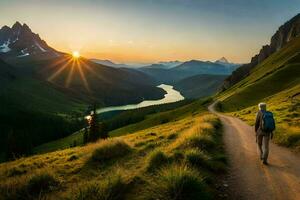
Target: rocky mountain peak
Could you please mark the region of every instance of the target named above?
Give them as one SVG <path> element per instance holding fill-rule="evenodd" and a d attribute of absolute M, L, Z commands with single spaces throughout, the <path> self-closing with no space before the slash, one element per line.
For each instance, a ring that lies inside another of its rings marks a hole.
<path fill-rule="evenodd" d="M 21 23 L 17 21 L 12 27 L 12 30 L 15 31 L 20 30 L 22 27 Z"/>
<path fill-rule="evenodd" d="M 59 53 L 52 48 L 48 46 L 46 42 L 40 38 L 38 34 L 32 32 L 29 26 L 24 23 L 23 25 L 17 21 L 11 28 L 7 26 L 3 26 L 0 30 L 0 56 L 3 58 L 7 57 L 12 58 L 10 57 L 21 58 L 30 56 L 41 57 L 41 58 L 46 57 L 52 56 L 51 57 L 60 55 Z"/>

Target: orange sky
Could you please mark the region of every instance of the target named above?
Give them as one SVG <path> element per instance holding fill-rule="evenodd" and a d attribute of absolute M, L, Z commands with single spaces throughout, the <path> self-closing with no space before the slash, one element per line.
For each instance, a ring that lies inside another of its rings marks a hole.
<path fill-rule="evenodd" d="M 207 60 L 215 60 L 224 56 L 230 61 L 240 63 L 249 62 L 252 56 L 258 52 L 262 45 L 269 43 L 270 38 L 275 32 L 279 26 L 292 17 L 300 10 L 300 0 L 266 0 L 262 1 L 258 0 L 249 1 L 239 0 L 229 0 L 225 1 L 215 0 L 203 0 L 199 1 L 193 0 L 112 0 L 108 1 L 104 0 L 29 0 L 25 1 L 15 0 L 0 0 L 0 7 L 1 16 L 0 25 L 11 25 L 16 21 L 28 24 L 34 32 L 38 33 L 52 47 L 65 52 L 79 51 L 84 56 L 90 58 L 109 59 L 116 62 L 151 62 L 177 60 L 183 61 L 192 59 Z"/>

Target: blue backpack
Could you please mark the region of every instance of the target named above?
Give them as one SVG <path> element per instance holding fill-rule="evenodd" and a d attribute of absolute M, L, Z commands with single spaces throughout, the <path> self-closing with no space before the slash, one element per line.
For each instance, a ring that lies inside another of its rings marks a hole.
<path fill-rule="evenodd" d="M 275 129 L 275 121 L 273 115 L 273 113 L 268 111 L 263 111 L 261 128 L 263 132 L 269 133 L 273 132 Z"/>

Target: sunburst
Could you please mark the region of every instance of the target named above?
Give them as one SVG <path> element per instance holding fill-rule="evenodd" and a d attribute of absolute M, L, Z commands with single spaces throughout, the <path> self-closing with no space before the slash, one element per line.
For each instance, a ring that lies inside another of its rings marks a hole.
<path fill-rule="evenodd" d="M 65 87 L 69 87 L 73 80 L 76 73 L 79 73 L 79 76 L 85 89 L 89 92 L 91 92 L 91 90 L 85 73 L 87 71 L 94 74 L 94 75 L 98 77 L 98 76 L 90 66 L 85 62 L 82 60 L 78 51 L 74 51 L 71 57 L 69 54 L 68 59 L 64 59 L 66 63 L 64 64 L 48 78 L 48 81 L 52 82 L 54 80 L 60 76 L 58 75 L 61 75 L 63 71 L 68 70 L 65 82 Z M 57 66 L 58 66 L 64 62 L 60 60 L 60 61 L 55 62 L 52 67 Z"/>

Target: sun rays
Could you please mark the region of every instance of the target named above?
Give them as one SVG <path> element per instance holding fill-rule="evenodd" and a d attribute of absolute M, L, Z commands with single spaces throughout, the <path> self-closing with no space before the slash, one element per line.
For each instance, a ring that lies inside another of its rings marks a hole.
<path fill-rule="evenodd" d="M 64 86 L 68 88 L 73 83 L 71 82 L 75 81 L 75 76 L 78 76 L 85 89 L 89 92 L 91 92 L 90 86 L 88 82 L 87 76 L 87 72 L 91 73 L 97 77 L 99 77 L 91 67 L 84 59 L 81 59 L 79 53 L 75 55 L 74 56 L 74 52 L 73 51 L 73 55 L 58 61 L 52 64 L 49 68 L 58 68 L 58 69 L 54 71 L 54 73 L 49 76 L 48 81 L 52 82 L 59 78 L 65 79 L 64 82 Z"/>
<path fill-rule="evenodd" d="M 77 64 L 81 79 L 82 80 L 85 87 L 89 92 L 90 90 L 89 85 L 84 73 L 84 71 L 82 69 L 83 64 L 82 66 L 81 64 L 77 59 L 76 64 Z"/>

